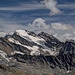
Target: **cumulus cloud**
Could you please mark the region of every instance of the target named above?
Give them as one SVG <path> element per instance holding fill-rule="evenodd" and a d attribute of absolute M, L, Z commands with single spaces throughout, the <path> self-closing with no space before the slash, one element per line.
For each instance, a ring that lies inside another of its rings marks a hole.
<path fill-rule="evenodd" d="M 29 24 L 30 29 L 31 28 L 38 33 L 42 31 L 48 32 L 49 29 L 50 29 L 50 25 L 48 25 L 46 24 L 44 19 L 40 18 L 35 19 L 32 23 Z M 49 31 L 50 32 L 52 30 Z"/>
<path fill-rule="evenodd" d="M 70 33 L 64 33 L 66 34 L 62 35 L 64 39 L 72 39 L 72 37 Z"/>
<path fill-rule="evenodd" d="M 62 41 L 65 41 L 67 39 L 75 39 L 75 28 L 73 27 L 71 26 L 73 25 L 62 23 L 52 23 L 48 24 L 45 22 L 47 21 L 41 18 L 38 18 L 36 19 L 31 23 L 27 25 L 21 25 L 13 21 L 12 22 L 10 21 L 6 21 L 0 18 L 0 30 L 4 30 L 4 31 L 9 33 L 16 30 L 17 29 L 22 29 L 26 30 L 33 31 L 36 33 L 40 33 L 42 31 L 53 35 L 57 38 Z"/>
<path fill-rule="evenodd" d="M 57 5 L 57 1 L 53 0 L 45 0 L 41 2 L 46 6 L 46 8 L 50 10 L 50 15 L 54 15 L 59 14 L 62 12 L 55 6 Z"/>
<path fill-rule="evenodd" d="M 44 29 L 48 29 L 50 27 L 46 25 L 45 20 L 41 18 L 38 18 L 34 20 L 32 24 L 30 24 L 31 27 L 41 29 L 41 28 Z"/>
<path fill-rule="evenodd" d="M 51 25 L 53 29 L 62 30 L 67 30 L 72 29 L 72 26 L 70 24 L 60 23 L 51 23 Z"/>
<path fill-rule="evenodd" d="M 68 33 L 67 32 L 61 35 L 60 33 L 59 39 L 62 41 L 66 41 L 67 39 L 70 40 L 72 39 L 75 40 L 74 38 L 75 36 L 72 35 L 74 34 Z"/>
<path fill-rule="evenodd" d="M 35 19 L 32 23 L 27 26 L 32 29 L 29 30 L 34 31 L 37 33 L 41 32 L 42 31 L 53 35 L 61 41 L 65 41 L 67 39 L 74 39 L 75 35 L 74 37 L 74 33 L 75 33 L 73 29 L 75 29 L 71 26 L 73 25 L 62 23 L 52 23 L 48 24 L 47 25 L 46 20 L 43 20 L 42 18 L 39 18 Z"/>

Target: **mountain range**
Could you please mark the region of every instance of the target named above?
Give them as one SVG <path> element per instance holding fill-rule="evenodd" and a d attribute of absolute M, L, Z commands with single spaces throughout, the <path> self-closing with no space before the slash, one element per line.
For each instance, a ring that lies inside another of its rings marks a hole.
<path fill-rule="evenodd" d="M 74 75 L 75 73 L 75 41 L 73 40 L 68 40 L 68 39 L 64 42 L 62 42 L 52 35 L 48 34 L 49 33 L 42 32 L 38 34 L 35 33 L 31 31 L 25 30 L 17 30 L 15 31 L 11 34 L 6 34 L 3 32 L 0 33 L 3 34 L 0 38 L 0 75 Z"/>

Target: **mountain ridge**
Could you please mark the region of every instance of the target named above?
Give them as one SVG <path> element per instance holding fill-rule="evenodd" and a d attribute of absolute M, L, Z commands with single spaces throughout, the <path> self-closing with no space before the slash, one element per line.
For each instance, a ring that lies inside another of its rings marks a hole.
<path fill-rule="evenodd" d="M 75 69 L 75 42 L 74 40 L 67 40 L 64 42 L 59 41 L 59 40 L 52 35 L 47 34 L 49 33 L 42 32 L 38 34 L 36 34 L 33 32 L 32 32 L 25 30 L 16 30 L 11 36 L 10 34 L 5 36 L 6 37 L 0 37 L 0 60 L 1 58 L 0 62 L 0 66 L 2 64 L 6 66 L 11 68 L 12 67 L 16 68 L 16 67 L 20 66 L 19 69 L 21 70 L 22 67 L 26 69 L 29 67 L 29 66 L 26 65 L 28 65 L 32 66 L 36 71 L 37 69 L 37 75 L 43 75 L 45 72 L 43 70 L 50 71 L 49 75 L 54 75 L 54 74 L 59 75 L 61 75 L 59 74 L 64 75 L 71 72 Z M 38 74 L 39 73 L 38 70 L 41 69 L 41 71 L 43 71 L 43 74 Z M 32 74 L 33 71 L 32 72 L 31 69 L 28 70 L 31 71 Z M 24 64 L 25 66 L 21 66 Z M 28 67 L 26 68 L 24 67 Z M 41 68 L 42 67 L 44 68 Z"/>

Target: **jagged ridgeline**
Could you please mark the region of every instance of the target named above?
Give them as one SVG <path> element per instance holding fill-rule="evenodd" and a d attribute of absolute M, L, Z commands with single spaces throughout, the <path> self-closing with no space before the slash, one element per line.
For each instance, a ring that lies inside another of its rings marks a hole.
<path fill-rule="evenodd" d="M 73 40 L 67 40 L 64 42 L 59 41 L 59 40 L 52 35 L 47 34 L 49 33 L 42 32 L 38 34 L 36 34 L 33 32 L 32 32 L 25 30 L 16 30 L 12 35 L 8 34 L 4 36 L 2 37 L 0 37 L 0 75 L 74 75 L 75 73 L 75 41 Z M 4 35 L 4 33 L 2 34 Z"/>

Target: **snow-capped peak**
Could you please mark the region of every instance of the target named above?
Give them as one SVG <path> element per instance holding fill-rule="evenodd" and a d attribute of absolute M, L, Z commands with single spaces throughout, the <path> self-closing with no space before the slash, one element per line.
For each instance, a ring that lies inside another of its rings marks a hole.
<path fill-rule="evenodd" d="M 29 40 L 27 41 L 32 41 L 37 44 L 40 45 L 39 41 L 40 42 L 41 41 L 45 41 L 43 38 L 35 36 L 29 35 L 27 31 L 23 30 L 16 30 L 17 35 L 21 36 L 23 38 Z"/>
<path fill-rule="evenodd" d="M 38 35 L 32 32 L 30 32 L 25 30 L 16 30 L 15 33 L 13 35 L 15 34 L 16 35 L 20 36 L 20 37 L 13 37 L 12 36 L 8 38 L 8 41 L 12 42 L 13 43 L 20 45 L 28 49 L 28 50 L 30 50 L 31 53 L 30 53 L 30 55 L 40 55 L 41 53 L 41 51 L 45 53 L 47 53 L 54 56 L 56 55 L 59 54 L 59 51 L 57 51 L 55 47 L 53 48 L 53 50 L 51 49 L 52 48 L 47 46 L 47 44 L 49 44 L 49 42 L 45 40 L 41 36 L 38 36 Z M 27 41 L 23 42 L 23 40 L 27 40 Z M 23 38 L 23 40 L 20 40 L 21 38 Z M 30 42 L 32 45 L 29 44 Z M 48 39 L 48 37 L 46 37 Z M 26 45 L 25 43 L 27 43 Z M 34 43 L 33 45 L 32 43 Z M 34 35 L 33 35 L 34 34 Z M 41 34 L 42 35 L 42 34 Z M 19 38 L 19 39 L 18 39 Z M 32 43 L 31 43 L 32 42 Z M 53 43 L 52 44 L 53 44 Z"/>

